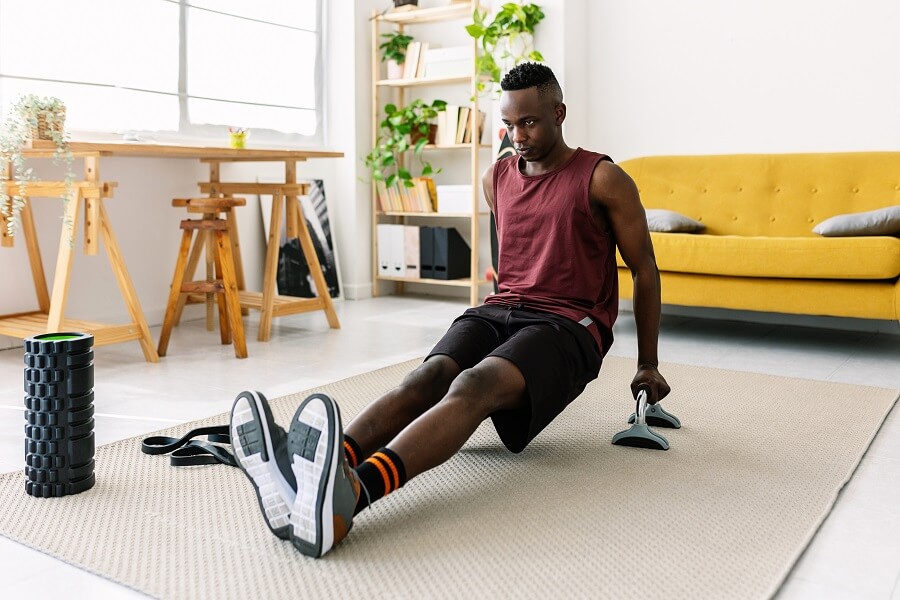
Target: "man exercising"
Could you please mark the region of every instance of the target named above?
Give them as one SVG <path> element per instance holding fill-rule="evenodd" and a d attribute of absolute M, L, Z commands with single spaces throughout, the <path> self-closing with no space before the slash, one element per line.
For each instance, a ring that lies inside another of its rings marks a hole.
<path fill-rule="evenodd" d="M 337 404 L 325 394 L 313 394 L 299 406 L 287 433 L 275 423 L 264 396 L 255 392 L 240 393 L 232 409 L 231 430 L 238 463 L 254 484 L 265 521 L 276 536 L 290 540 L 305 556 L 322 557 L 346 536 L 357 513 L 418 475 L 445 462 L 459 450 L 485 419 L 491 418 L 503 444 L 517 454 L 598 376 L 601 363 L 613 340 L 612 328 L 618 312 L 616 246 L 633 274 L 634 287 L 633 307 L 638 335 L 638 368 L 631 384 L 632 392 L 645 385 L 654 404 L 671 391 L 658 369 L 657 352 L 661 285 L 643 208 L 633 180 L 606 156 L 566 145 L 561 132 L 566 113 L 561 88 L 549 67 L 527 62 L 508 71 L 501 83 L 500 114 L 517 154 L 495 162 L 483 175 L 484 193 L 496 219 L 499 244 L 498 292 L 456 319 L 425 360 L 400 385 L 369 405 L 343 429 Z"/>

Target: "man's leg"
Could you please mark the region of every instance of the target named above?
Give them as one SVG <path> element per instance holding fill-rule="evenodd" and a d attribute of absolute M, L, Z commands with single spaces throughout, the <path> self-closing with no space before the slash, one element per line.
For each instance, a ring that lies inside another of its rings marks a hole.
<path fill-rule="evenodd" d="M 434 355 L 406 376 L 401 384 L 367 406 L 348 424 L 344 431 L 345 437 L 352 439 L 360 450 L 360 456 L 356 457 L 359 463 L 370 456 L 379 448 L 385 445 L 411 423 L 436 404 L 446 395 L 451 383 L 460 374 L 460 368 L 455 360 L 445 355 Z"/>
<path fill-rule="evenodd" d="M 453 381 L 443 399 L 403 429 L 395 439 L 387 444 L 387 448 L 401 460 L 407 480 L 441 464 L 453 456 L 471 436 L 482 422 L 494 412 L 521 408 L 528 401 L 525 380 L 518 367 L 506 359 L 495 357 L 487 357 L 473 368 L 462 371 Z M 361 478 L 365 481 L 365 472 L 360 472 Z"/>
<path fill-rule="evenodd" d="M 352 528 L 354 516 L 365 506 L 402 486 L 406 480 L 442 463 L 458 451 L 482 422 L 494 412 L 520 408 L 528 401 L 524 377 L 513 363 L 504 358 L 488 357 L 472 368 L 462 371 L 453 381 L 444 397 L 405 428 L 389 445 L 377 451 L 356 470 L 350 469 L 342 444 L 340 410 L 332 398 L 316 393 L 301 404 L 292 422 L 287 442 L 298 487 L 290 518 L 290 539 L 299 551 L 311 557 L 320 557 L 337 545 Z"/>

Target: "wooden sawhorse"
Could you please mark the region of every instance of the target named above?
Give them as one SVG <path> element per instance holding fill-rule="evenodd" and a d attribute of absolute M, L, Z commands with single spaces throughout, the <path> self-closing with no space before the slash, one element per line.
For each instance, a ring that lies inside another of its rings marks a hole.
<path fill-rule="evenodd" d="M 36 311 L 0 316 L 0 334 L 22 339 L 38 334 L 52 332 L 81 332 L 93 334 L 96 346 L 138 340 L 147 362 L 158 362 L 159 358 L 133 284 L 113 232 L 104 204 L 104 199 L 112 197 L 116 183 L 99 181 L 99 156 L 84 156 L 85 180 L 71 183 L 71 192 L 66 204 L 51 295 L 48 291 L 31 204 L 31 197 L 59 197 L 65 195 L 67 188 L 65 182 L 29 182 L 26 188 L 20 226 L 15 237 L 23 237 L 27 248 L 38 306 Z M 84 254 L 97 255 L 101 238 L 105 244 L 111 267 L 132 320 L 128 324 L 114 325 L 65 318 L 65 312 L 70 283 L 76 233 L 82 204 L 84 208 Z M 0 214 L 0 246 L 13 246 L 13 238 L 8 235 L 6 220 Z M 7 179 L 6 190 L 10 197 L 19 193 L 19 187 Z"/>
<path fill-rule="evenodd" d="M 272 318 L 320 310 L 324 311 L 330 328 L 339 329 L 340 323 L 312 240 L 308 230 L 299 197 L 308 193 L 310 184 L 296 181 L 296 156 L 285 160 L 285 183 L 249 183 L 220 181 L 220 159 L 201 159 L 210 166 L 210 181 L 198 184 L 201 192 L 208 195 L 229 197 L 242 194 L 273 195 L 263 279 L 262 292 L 247 291 L 245 282 L 234 213 L 228 215 L 236 266 L 241 308 L 260 311 L 258 341 L 268 341 L 271 337 Z M 318 295 L 314 298 L 301 298 L 277 295 L 277 272 L 280 244 L 281 228 L 284 221 L 287 239 L 298 238 Z M 199 249 L 195 248 L 188 262 L 187 269 L 188 277 L 193 277 L 199 260 Z M 180 318 L 183 301 L 176 311 L 176 324 Z M 206 300 L 200 296 L 194 296 L 189 301 L 196 302 Z"/>

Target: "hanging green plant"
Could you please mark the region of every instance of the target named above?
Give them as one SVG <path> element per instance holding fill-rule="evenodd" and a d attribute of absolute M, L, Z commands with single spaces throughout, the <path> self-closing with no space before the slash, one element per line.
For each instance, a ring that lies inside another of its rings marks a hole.
<path fill-rule="evenodd" d="M 533 49 L 533 38 L 536 27 L 545 16 L 540 7 L 535 4 L 520 4 L 511 2 L 503 4 L 490 23 L 487 23 L 488 11 L 476 8 L 473 13 L 473 23 L 465 27 L 469 35 L 477 40 L 482 49 L 476 58 L 476 67 L 479 79 L 475 85 L 479 95 L 500 82 L 504 65 L 510 68 L 526 60 L 542 62 L 544 59 L 541 53 Z"/>
<path fill-rule="evenodd" d="M 19 99 L 11 108 L 0 131 L 0 211 L 6 219 L 8 235 L 12 236 L 17 228 L 27 192 L 28 182 L 35 180 L 32 168 L 26 165 L 24 152 L 31 140 L 46 140 L 54 142 L 54 162 L 62 162 L 66 165 L 64 201 L 68 201 L 71 196 L 74 174 L 71 169 L 73 158 L 68 146 L 67 135 L 65 131 L 65 104 L 56 97 L 42 97 L 32 94 L 28 94 Z M 11 195 L 7 192 L 8 169 L 11 164 L 13 180 L 17 188 L 16 194 Z"/>
<path fill-rule="evenodd" d="M 410 170 L 402 165 L 401 156 L 410 150 L 419 162 L 420 172 L 419 176 L 426 176 L 436 173 L 430 163 L 424 160 L 422 152 L 425 145 L 433 142 L 432 130 L 434 126 L 432 122 L 440 112 L 446 109 L 447 101 L 435 100 L 429 104 L 421 99 L 415 99 L 402 108 L 390 103 L 385 106 L 385 118 L 381 123 L 376 145 L 366 157 L 365 162 L 370 171 L 372 179 L 384 181 L 386 186 L 390 187 L 396 182 L 408 187 L 414 187 L 413 176 Z"/>

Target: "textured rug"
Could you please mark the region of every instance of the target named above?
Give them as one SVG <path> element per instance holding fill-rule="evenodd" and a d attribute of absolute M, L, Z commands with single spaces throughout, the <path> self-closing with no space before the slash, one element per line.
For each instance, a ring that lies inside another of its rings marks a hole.
<path fill-rule="evenodd" d="M 662 369 L 675 391 L 664 404 L 684 422 L 682 430 L 661 430 L 673 447 L 667 452 L 611 446 L 610 441 L 633 409 L 626 388 L 633 374 L 633 361 L 609 357 L 598 380 L 520 455 L 507 453 L 488 422 L 451 461 L 423 475 L 359 516 L 349 537 L 322 560 L 307 559 L 270 534 L 262 520 L 251 485 L 237 469 L 221 466 L 171 468 L 166 457 L 141 454 L 139 437 L 96 449 L 96 486 L 88 492 L 55 500 L 27 497 L 21 472 L 0 476 L 0 534 L 79 567 L 158 598 L 272 598 L 764 598 L 773 595 L 822 522 L 896 400 L 898 391 L 669 364 Z M 276 420 L 285 424 L 308 391 L 324 391 L 336 397 L 347 421 L 372 399 L 397 384 L 418 361 L 410 361 L 273 401 Z M 224 414 L 165 431 L 175 437 L 196 426 L 228 422 Z M 231 398 L 223 398 L 223 411 L 230 410 Z"/>

